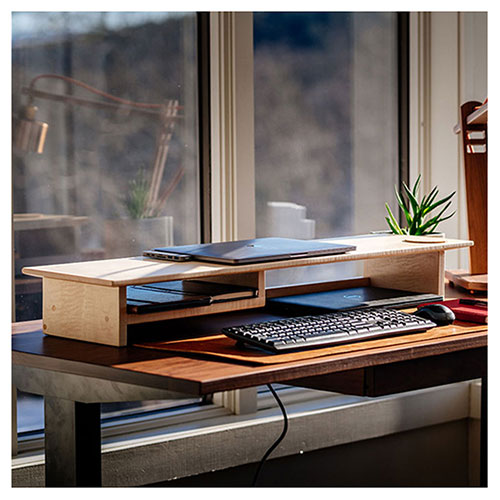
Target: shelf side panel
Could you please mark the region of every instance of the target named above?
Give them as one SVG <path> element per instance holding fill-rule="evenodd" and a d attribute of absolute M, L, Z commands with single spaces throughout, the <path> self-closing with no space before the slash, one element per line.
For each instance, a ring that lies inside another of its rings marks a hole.
<path fill-rule="evenodd" d="M 107 287 L 48 278 L 43 278 L 43 332 L 46 334 L 116 346 L 124 346 L 127 342 L 126 323 L 125 319 L 126 309 L 126 288 Z"/>
<path fill-rule="evenodd" d="M 365 261 L 364 270 L 365 276 L 370 278 L 372 286 L 397 289 L 425 293 L 432 293 L 444 295 L 444 251 L 439 252 L 429 253 L 422 254 L 387 258 L 372 259 Z"/>

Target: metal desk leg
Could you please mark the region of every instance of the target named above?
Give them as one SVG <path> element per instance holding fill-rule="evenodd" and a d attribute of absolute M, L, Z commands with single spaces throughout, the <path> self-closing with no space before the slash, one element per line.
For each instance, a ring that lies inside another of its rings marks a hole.
<path fill-rule="evenodd" d="M 12 457 L 17 456 L 18 447 L 17 424 L 17 387 L 12 383 L 12 404 L 11 408 L 12 414 L 11 428 L 12 438 Z"/>
<path fill-rule="evenodd" d="M 53 397 L 45 396 L 45 470 L 46 486 L 101 486 L 101 447 L 100 424 L 100 403 L 82 403 Z"/>
<path fill-rule="evenodd" d="M 487 420 L 487 376 L 481 378 L 481 411 L 480 434 L 480 486 L 487 487 L 488 481 L 488 469 L 487 471 L 488 463 Z"/>

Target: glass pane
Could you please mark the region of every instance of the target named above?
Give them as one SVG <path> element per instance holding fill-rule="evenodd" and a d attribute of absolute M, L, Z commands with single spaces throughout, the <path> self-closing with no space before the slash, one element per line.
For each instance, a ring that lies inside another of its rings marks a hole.
<path fill-rule="evenodd" d="M 18 391 L 17 396 L 17 429 L 18 433 L 29 433 L 42 430 L 44 426 L 44 405 L 42 396 L 26 393 Z"/>
<path fill-rule="evenodd" d="M 58 12 L 36 13 L 21 12 L 12 14 L 13 192 L 16 293 L 16 320 L 40 318 L 39 282 L 21 274 L 22 266 L 138 255 L 151 246 L 197 243 L 200 235 L 199 195 L 196 25 L 196 14 L 101 12 Z"/>
<path fill-rule="evenodd" d="M 385 229 L 385 201 L 393 203 L 394 187 L 398 178 L 398 90 L 396 13 L 298 13 L 254 13 L 256 215 L 258 236 L 280 236 L 298 238 L 322 238 L 358 234 Z M 351 276 L 357 273 L 354 264 L 338 265 L 268 273 L 269 283 L 325 280 Z"/>
<path fill-rule="evenodd" d="M 15 269 L 15 321 L 41 318 L 41 280 L 21 274 L 22 267 L 27 266 L 140 255 L 144 249 L 155 246 L 198 243 L 200 236 L 198 125 L 197 27 L 195 13 L 137 12 L 13 12 L 12 17 L 12 97 L 13 117 L 12 140 L 13 218 Z M 31 431 L 43 425 L 43 406 L 39 398 L 21 394 L 18 402 L 20 431 Z M 141 402 L 124 405 L 106 405 L 103 409 L 106 413 L 145 407 Z"/>

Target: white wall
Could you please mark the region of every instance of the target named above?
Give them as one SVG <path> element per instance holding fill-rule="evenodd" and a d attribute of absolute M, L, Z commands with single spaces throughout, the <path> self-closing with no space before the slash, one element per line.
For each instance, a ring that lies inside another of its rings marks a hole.
<path fill-rule="evenodd" d="M 423 187 L 426 191 L 437 185 L 442 196 L 457 190 L 452 209 L 458 212 L 453 218 L 443 223 L 440 227 L 449 237 L 468 239 L 465 185 L 461 151 L 460 136 L 453 133 L 453 127 L 458 122 L 460 105 L 467 100 L 483 101 L 487 96 L 487 13 L 432 12 L 432 13 L 411 13 L 410 24 L 411 47 L 410 52 L 410 183 L 421 173 L 423 177 Z M 468 250 L 447 253 L 446 264 L 447 269 L 468 268 Z"/>

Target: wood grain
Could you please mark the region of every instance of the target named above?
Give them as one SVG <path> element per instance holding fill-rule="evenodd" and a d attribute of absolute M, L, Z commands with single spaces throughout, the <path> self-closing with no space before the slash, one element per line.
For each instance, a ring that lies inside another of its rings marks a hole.
<path fill-rule="evenodd" d="M 487 102 L 483 104 L 479 103 L 477 109 L 467 114 L 467 125 L 482 124 L 488 124 L 488 104 Z"/>
<path fill-rule="evenodd" d="M 343 254 L 263 263 L 232 266 L 197 262 L 193 261 L 182 263 L 167 263 L 139 257 L 61 264 L 24 268 L 23 273 L 34 276 L 66 280 L 112 287 L 150 283 L 170 280 L 189 279 L 245 273 L 302 266 L 380 258 L 389 258 L 406 255 L 415 255 L 468 247 L 473 242 L 463 240 L 447 239 L 445 243 L 429 244 L 418 244 L 405 242 L 403 236 L 395 235 L 370 235 L 365 237 L 344 238 L 331 240 L 325 239 L 325 242 L 343 243 L 357 246 L 357 250 Z"/>
<path fill-rule="evenodd" d="M 456 285 L 470 291 L 483 292 L 487 292 L 488 288 L 488 274 L 474 274 L 462 269 L 457 270 L 449 270 L 445 271 L 445 277 L 447 278 Z"/>
<path fill-rule="evenodd" d="M 141 324 L 151 322 L 155 322 L 173 319 L 224 313 L 236 310 L 242 310 L 263 307 L 265 304 L 265 292 L 254 298 L 238 300 L 233 300 L 225 302 L 216 303 L 205 306 L 196 307 L 143 314 L 127 314 L 126 319 L 127 324 Z"/>
<path fill-rule="evenodd" d="M 259 272 L 234 274 L 214 277 L 207 277 L 200 281 L 239 285 L 243 286 L 252 287 L 257 290 L 257 296 L 252 298 L 215 303 L 205 306 L 187 308 L 144 314 L 126 314 L 126 320 L 127 324 L 137 324 L 189 317 L 223 313 L 238 310 L 242 310 L 263 307 L 266 301 L 265 278 L 264 270 Z"/>
<path fill-rule="evenodd" d="M 469 125 L 488 124 L 488 102 L 481 104 L 478 101 L 477 104 L 478 107 L 474 106 L 471 108 L 476 110 L 472 111 L 467 117 L 466 123 Z M 462 130 L 461 119 L 460 123 L 456 124 L 453 129 L 456 134 L 460 134 Z"/>
<path fill-rule="evenodd" d="M 120 348 L 73 340 L 44 336 L 40 328 L 30 332 L 13 335 L 13 362 L 17 364 L 104 378 L 116 381 L 161 388 L 198 395 L 255 386 L 267 383 L 292 381 L 298 379 L 367 368 L 378 365 L 413 360 L 487 346 L 487 328 L 462 324 L 463 329 L 459 334 L 440 336 L 430 335 L 415 342 L 407 342 L 396 345 L 388 338 L 383 344 L 367 349 L 358 344 L 356 350 L 305 360 L 292 361 L 285 363 L 260 366 L 251 366 L 229 362 L 190 358 L 186 356 L 150 349 L 127 347 Z M 258 321 L 266 318 L 266 314 L 257 310 L 243 313 L 229 313 L 209 318 L 219 327 L 231 324 L 240 324 L 243 317 L 248 321 Z M 190 318 L 186 329 L 193 337 L 199 332 L 215 331 L 208 326 L 206 318 Z M 172 321 L 180 329 L 185 321 Z M 177 328 L 173 326 L 168 329 L 173 334 Z M 13 329 L 23 328 L 22 324 Z"/>
<path fill-rule="evenodd" d="M 478 142 L 470 138 L 471 132 L 484 132 L 484 138 L 480 141 L 487 149 L 487 124 L 484 120 L 472 125 L 468 123 L 469 116 L 475 113 L 477 108 L 481 103 L 474 101 L 470 101 L 461 105 L 462 144 L 464 163 L 467 204 L 467 211 L 469 238 L 474 241 L 474 246 L 470 248 L 470 274 L 488 274 L 487 255 L 488 233 L 488 198 L 487 193 L 488 189 L 487 180 L 487 152 L 475 152 L 473 142 Z M 484 113 L 478 115 L 485 117 Z"/>
<path fill-rule="evenodd" d="M 43 331 L 47 334 L 117 346 L 127 345 L 125 316 L 126 312 L 126 303 L 125 288 L 111 288 L 82 283 L 44 278 L 43 283 Z"/>
<path fill-rule="evenodd" d="M 365 276 L 370 278 L 372 286 L 397 289 L 416 292 L 431 293 L 442 295 L 444 294 L 444 251 L 434 251 L 436 252 L 407 256 L 393 256 L 389 258 L 385 258 L 373 259 L 365 261 L 364 270 Z"/>
<path fill-rule="evenodd" d="M 139 324 L 261 307 L 265 305 L 265 270 L 361 259 L 365 261 L 365 275 L 373 286 L 428 293 L 444 294 L 444 250 L 469 246 L 472 242 L 449 239 L 439 243 L 411 243 L 404 241 L 404 236 L 392 235 L 369 235 L 364 237 L 342 238 L 334 241 L 356 246 L 356 251 L 338 255 L 237 266 L 207 264 L 193 261 L 182 263 L 156 261 L 140 257 L 84 262 L 27 268 L 23 269 L 26 274 L 43 277 L 43 305 L 44 333 L 117 346 L 127 345 L 127 325 Z M 126 314 L 126 286 L 172 280 L 196 279 L 245 284 L 258 288 L 258 296 L 254 298 L 213 304 L 206 306 L 142 314 Z"/>
<path fill-rule="evenodd" d="M 394 335 L 390 337 L 372 339 L 368 339 L 362 342 L 356 342 L 313 349 L 307 349 L 294 352 L 272 354 L 252 349 L 239 348 L 235 340 L 219 334 L 207 336 L 177 340 L 165 340 L 149 342 L 138 342 L 133 346 L 163 350 L 169 352 L 179 352 L 183 354 L 241 362 L 254 365 L 264 364 L 268 365 L 296 361 L 302 361 L 319 357 L 361 351 L 365 352 L 369 350 L 388 345 L 395 346 L 448 337 L 474 331 L 484 331 L 484 325 L 464 326 L 457 323 L 446 327 L 434 328 L 424 332 L 405 335 Z"/>
<path fill-rule="evenodd" d="M 292 285 L 278 286 L 266 289 L 266 298 L 273 298 L 311 293 L 315 293 L 327 291 L 358 287 L 371 286 L 371 279 L 362 277 L 360 278 L 355 278 L 330 282 L 307 283 L 298 285 Z"/>
<path fill-rule="evenodd" d="M 431 387 L 483 377 L 487 372 L 487 347 L 478 348 L 411 360 L 379 365 L 346 373 L 335 373 L 297 379 L 292 381 L 287 381 L 290 385 L 337 392 L 362 396 L 375 397 Z"/>

